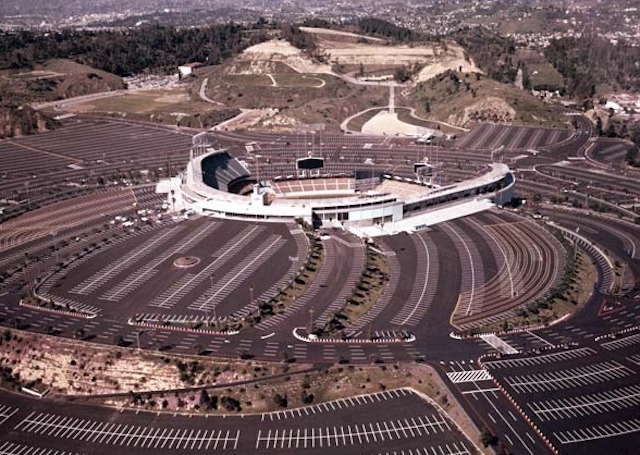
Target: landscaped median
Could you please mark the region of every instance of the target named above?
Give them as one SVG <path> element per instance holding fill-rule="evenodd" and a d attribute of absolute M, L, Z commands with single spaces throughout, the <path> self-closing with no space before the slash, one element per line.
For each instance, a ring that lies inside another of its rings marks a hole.
<path fill-rule="evenodd" d="M 128 319 L 127 324 L 134 326 L 148 328 L 194 333 L 212 335 L 219 335 L 224 336 L 237 335 L 240 331 L 221 327 L 220 321 L 214 320 L 164 320 L 157 318 L 152 318 L 144 316 L 135 316 Z"/>
<path fill-rule="evenodd" d="M 61 305 L 50 299 L 42 299 L 28 296 L 20 300 L 19 305 L 28 308 L 73 317 L 88 319 L 92 319 L 98 316 L 94 313 L 86 312 L 66 306 Z"/>
<path fill-rule="evenodd" d="M 366 338 L 350 337 L 326 336 L 320 337 L 313 333 L 307 333 L 306 327 L 298 327 L 293 329 L 292 333 L 297 340 L 307 343 L 324 343 L 328 344 L 335 343 L 358 344 L 381 343 L 385 344 L 394 343 L 409 343 L 413 342 L 417 339 L 414 334 L 404 331 L 398 332 L 394 331 L 390 331 L 390 336 L 386 337 L 372 337 Z"/>
<path fill-rule="evenodd" d="M 377 248 L 373 242 L 369 241 L 366 244 L 366 258 L 365 267 L 350 297 L 346 299 L 344 304 L 322 327 L 310 327 L 309 337 L 320 339 L 336 339 L 345 340 L 349 338 L 345 332 L 347 328 L 369 312 L 383 294 L 390 277 L 390 267 L 386 256 Z"/>
<path fill-rule="evenodd" d="M 309 227 L 303 225 L 308 243 L 308 253 L 305 264 L 299 269 L 288 285 L 281 290 L 278 294 L 268 301 L 258 303 L 257 310 L 244 318 L 244 322 L 248 325 L 252 326 L 257 324 L 267 318 L 283 312 L 307 291 L 316 278 L 322 266 L 324 259 L 324 248 L 320 239 Z"/>

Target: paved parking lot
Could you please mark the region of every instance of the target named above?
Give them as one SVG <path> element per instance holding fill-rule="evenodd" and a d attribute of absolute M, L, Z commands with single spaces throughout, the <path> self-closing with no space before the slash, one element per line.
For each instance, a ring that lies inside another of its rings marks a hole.
<path fill-rule="evenodd" d="M 410 390 L 397 389 L 331 401 L 301 408 L 241 417 L 235 416 L 204 418 L 155 413 L 121 412 L 105 408 L 61 403 L 52 410 L 46 402 L 0 393 L 0 402 L 10 400 L 16 401 L 16 408 L 0 408 L 9 417 L 0 439 L 0 454 L 37 455 L 53 455 L 91 453 L 99 454 L 118 453 L 176 453 L 193 452 L 278 453 L 283 450 L 299 452 L 309 450 L 319 453 L 359 453 L 396 452 L 437 454 L 477 454 L 473 444 L 467 440 L 447 416 Z"/>
<path fill-rule="evenodd" d="M 375 444 L 396 441 L 407 438 L 426 437 L 434 437 L 439 434 L 450 432 L 452 429 L 447 419 L 438 415 L 433 414 L 402 419 L 377 421 L 359 425 L 358 424 L 336 427 L 314 427 L 310 428 L 282 430 L 281 432 L 269 430 L 265 436 L 259 431 L 256 443 L 256 449 L 299 448 L 328 448 L 352 445 Z"/>
<path fill-rule="evenodd" d="M 602 362 L 569 369 L 565 369 L 542 373 L 515 376 L 509 375 L 505 377 L 506 383 L 518 393 L 528 393 L 557 390 L 569 389 L 581 386 L 611 381 L 631 375 L 635 373 L 633 370 L 623 365 L 616 361 L 605 361 Z"/>
<path fill-rule="evenodd" d="M 483 364 L 519 405 L 523 413 L 537 425 L 555 447 L 563 454 L 605 453 L 627 453 L 640 432 L 640 420 L 636 417 L 640 406 L 640 389 L 637 366 L 621 352 L 585 347 L 580 347 L 573 349 L 532 356 L 488 361 Z"/>
<path fill-rule="evenodd" d="M 6 305 L 0 311 L 7 326 L 58 332 L 69 337 L 81 328 L 95 341 L 111 344 L 120 339 L 130 346 L 237 358 L 244 355 L 275 361 L 294 358 L 300 362 L 394 362 L 411 359 L 445 360 L 442 376 L 470 410 L 479 410 L 475 420 L 496 430 L 501 440 L 521 453 L 538 455 L 547 449 L 498 388 L 502 385 L 563 453 L 604 453 L 626 447 L 638 436 L 638 334 L 594 342 L 594 336 L 639 324 L 640 312 L 628 301 L 621 310 L 544 329 L 497 337 L 515 351 L 530 352 L 570 341 L 581 343 L 576 349 L 531 355 L 517 355 L 488 362 L 483 369 L 472 360 L 482 353 L 495 353 L 495 346 L 482 341 L 449 340 L 449 317 L 456 306 L 459 317 L 483 313 L 489 307 L 501 311 L 485 315 L 496 322 L 514 308 L 499 308 L 502 301 L 531 300 L 525 290 L 544 291 L 538 284 L 549 281 L 540 273 L 518 274 L 518 270 L 540 271 L 554 259 L 547 248 L 540 260 L 534 229 L 501 226 L 508 220 L 495 214 L 476 216 L 408 236 L 383 240 L 393 269 L 386 297 L 354 330 L 384 334 L 409 328 L 418 338 L 413 344 L 308 344 L 291 338 L 291 328 L 306 325 L 309 307 L 320 321 L 340 307 L 363 266 L 361 245 L 349 246 L 351 239 L 325 241 L 327 257 L 316 285 L 285 314 L 263 320 L 259 330 L 248 330 L 235 337 L 216 337 L 158 329 L 139 330 L 126 324 L 127 315 L 142 314 L 150 321 L 199 322 L 216 312 L 218 317 L 247 313 L 253 306 L 248 287 L 255 286 L 255 299 L 273 297 L 300 264 L 290 262 L 287 256 L 304 258 L 305 238 L 296 227 L 196 220 L 146 228 L 132 237 L 114 240 L 108 252 L 88 255 L 55 279 L 63 285 L 47 288 L 61 304 L 99 316 L 90 321 Z M 119 416 L 46 409 L 27 410 L 11 405 L 0 408 L 0 433 L 19 433 L 0 441 L 0 453 L 56 454 L 50 449 L 63 440 L 68 453 L 84 453 L 86 443 L 94 453 L 176 450 L 286 451 L 291 448 L 337 453 L 466 454 L 474 450 L 441 415 L 406 391 L 389 391 L 238 420 L 193 423 L 180 418 Z M 154 136 L 147 127 L 80 120 L 71 127 L 1 145 L 9 176 L 0 185 L 0 191 L 24 198 L 23 180 L 38 169 L 30 187 L 34 200 L 41 201 L 61 181 L 123 169 L 177 165 L 186 158 L 189 137 L 160 127 Z M 576 132 L 483 124 L 457 142 L 457 149 L 437 150 L 451 180 L 474 176 L 491 158 L 489 154 L 463 148 L 512 148 L 504 153 L 508 160 L 537 146 L 546 165 L 528 172 L 536 189 L 557 192 L 561 181 L 579 187 L 592 178 L 598 188 L 613 196 L 623 184 L 635 191 L 638 183 L 574 166 L 554 165 L 558 158 L 579 152 L 592 126 L 580 121 Z M 221 137 L 238 156 L 246 156 L 246 140 L 260 141 L 254 147 L 272 162 L 263 169 L 266 176 L 291 166 L 292 158 L 311 143 L 332 169 L 341 172 L 360 168 L 365 159 L 372 159 L 380 169 L 392 170 L 398 175 L 412 175 L 411 163 L 431 155 L 431 150 L 401 140 L 321 135 L 304 142 L 292 135 L 222 133 Z M 102 223 L 103 214 L 152 199 L 150 188 L 114 192 L 58 204 L 49 212 L 63 221 L 79 221 L 75 203 Z M 589 239 L 603 239 L 604 247 L 626 260 L 638 257 L 637 227 L 601 219 L 582 222 L 580 213 L 572 217 Z M 203 262 L 194 268 L 179 270 L 169 266 L 178 255 L 197 255 Z M 619 156 L 621 149 L 615 145 L 593 156 Z M 43 156 L 54 156 L 52 173 L 47 178 Z M 82 162 L 86 169 L 78 171 L 65 167 L 70 162 Z M 0 261 L 21 260 L 22 252 L 12 252 Z M 31 221 L 44 222 L 48 213 L 34 212 Z M 613 283 L 614 275 L 610 270 L 600 287 Z M 2 238 L 7 245 L 17 240 L 13 234 Z M 534 162 L 526 155 L 518 164 Z M 37 237 L 25 230 L 24 240 Z"/>
<path fill-rule="evenodd" d="M 252 306 L 283 277 L 290 277 L 290 267 L 296 267 L 286 257 L 306 257 L 306 251 L 298 251 L 299 242 L 294 241 L 286 225 L 261 225 L 230 221 L 223 222 L 202 218 L 186 221 L 141 235 L 136 242 L 125 241 L 84 261 L 82 268 L 76 268 L 71 276 L 67 271 L 53 278 L 54 282 L 48 289 L 57 302 L 70 301 L 73 308 L 84 308 L 123 320 L 137 313 L 155 314 L 179 320 L 188 318 L 225 317 Z M 201 262 L 190 268 L 176 268 L 173 261 L 182 256 L 196 256 Z M 254 288 L 254 302 L 250 301 L 249 286 Z M 115 308 L 111 302 L 118 302 Z"/>
<path fill-rule="evenodd" d="M 0 443 L 0 455 L 81 455 L 77 453 L 54 449 L 37 448 L 32 446 L 10 442 Z"/>
<path fill-rule="evenodd" d="M 32 413 L 17 425 L 14 429 L 22 432 L 54 438 L 71 439 L 86 443 L 103 444 L 136 448 L 190 450 L 220 450 L 233 449 L 237 447 L 240 431 L 222 430 L 198 430 L 186 428 L 180 429 L 120 424 L 81 419 L 48 413 Z"/>

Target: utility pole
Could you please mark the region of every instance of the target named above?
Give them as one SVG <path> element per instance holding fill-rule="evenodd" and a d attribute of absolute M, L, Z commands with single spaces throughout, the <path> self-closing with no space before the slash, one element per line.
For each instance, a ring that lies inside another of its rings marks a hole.
<path fill-rule="evenodd" d="M 309 319 L 307 329 L 307 331 L 309 334 L 313 332 L 314 330 L 313 314 L 314 312 L 313 308 L 310 308 L 309 311 Z"/>

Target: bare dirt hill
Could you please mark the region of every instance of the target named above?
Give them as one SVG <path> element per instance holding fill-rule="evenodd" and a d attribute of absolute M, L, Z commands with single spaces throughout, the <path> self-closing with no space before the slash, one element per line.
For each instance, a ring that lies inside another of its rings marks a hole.
<path fill-rule="evenodd" d="M 272 72 L 275 64 L 279 63 L 287 66 L 299 73 L 330 73 L 331 69 L 329 65 L 324 64 L 314 61 L 301 50 L 293 46 L 289 42 L 279 39 L 264 42 L 250 47 L 246 49 L 232 62 L 227 65 L 227 74 L 264 74 Z"/>
<path fill-rule="evenodd" d="M 301 73 L 330 73 L 337 69 L 341 72 L 346 73 L 362 70 L 366 72 L 392 71 L 396 67 L 405 66 L 419 69 L 416 75 L 417 82 L 427 80 L 449 69 L 468 73 L 481 72 L 462 47 L 451 41 L 445 44 L 433 43 L 423 43 L 412 45 L 387 45 L 383 40 L 376 38 L 369 38 L 345 32 L 321 29 L 308 29 L 313 31 L 320 52 L 325 55 L 328 63 L 321 63 L 314 60 L 305 53 L 284 40 L 270 40 L 248 48 L 234 60 L 225 66 L 227 74 L 260 74 L 285 73 L 292 70 Z"/>

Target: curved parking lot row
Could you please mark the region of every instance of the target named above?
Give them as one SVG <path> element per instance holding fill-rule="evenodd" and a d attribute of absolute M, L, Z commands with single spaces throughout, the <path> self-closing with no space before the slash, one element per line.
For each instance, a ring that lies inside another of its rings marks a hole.
<path fill-rule="evenodd" d="M 405 389 L 392 389 L 394 390 L 383 391 L 369 394 L 357 395 L 324 402 L 319 404 L 287 410 L 262 413 L 261 417 L 261 421 L 276 421 L 290 419 L 336 411 L 339 410 L 352 408 L 358 406 L 374 404 L 403 396 L 411 395 L 413 393 Z"/>
<path fill-rule="evenodd" d="M 39 448 L 22 444 L 19 444 L 11 442 L 0 443 L 0 455 L 81 455 L 73 452 L 68 452 L 63 450 Z"/>
<path fill-rule="evenodd" d="M 640 344 L 640 334 L 634 334 L 602 343 L 601 346 L 605 349 L 609 351 L 631 347 L 633 347 Z"/>
<path fill-rule="evenodd" d="M 571 419 L 603 413 L 611 412 L 632 407 L 640 406 L 640 386 L 636 385 L 585 395 L 581 395 L 552 400 L 547 400 L 527 403 L 527 405 L 537 418 L 543 421 L 551 421 L 556 420 Z"/>
<path fill-rule="evenodd" d="M 447 419 L 438 414 L 433 414 L 401 419 L 377 421 L 358 425 L 316 427 L 300 429 L 269 430 L 264 435 L 262 429 L 258 432 L 255 449 L 314 448 L 322 448 L 329 449 L 343 446 L 380 443 L 408 438 L 425 437 L 451 431 L 452 429 Z"/>
<path fill-rule="evenodd" d="M 456 314 L 453 321 L 464 330 L 478 325 L 501 320 L 513 316 L 516 310 L 548 292 L 561 278 L 564 267 L 564 258 L 561 245 L 548 233 L 529 221 L 522 221 L 506 223 L 499 218 L 493 217 L 496 224 L 482 226 L 497 242 L 506 260 L 497 275 L 477 289 L 475 295 L 477 304 L 473 311 L 466 314 Z"/>
<path fill-rule="evenodd" d="M 416 268 L 412 272 L 406 271 L 406 273 L 412 273 L 415 277 L 415 282 L 411 292 L 401 308 L 391 321 L 394 325 L 413 327 L 417 326 L 424 317 L 433 302 L 437 286 L 439 274 L 439 257 L 437 247 L 431 238 L 427 235 L 418 233 L 411 237 L 415 249 L 417 261 Z"/>
<path fill-rule="evenodd" d="M 146 449 L 161 450 L 223 450 L 236 449 L 240 435 L 240 430 L 202 430 L 140 426 L 88 420 L 47 413 L 38 413 L 34 412 L 17 424 L 14 430 L 52 438 L 71 439 L 86 443 L 92 443 Z"/>
<path fill-rule="evenodd" d="M 516 393 L 529 393 L 570 389 L 574 387 L 610 381 L 626 377 L 637 373 L 636 372 L 616 361 L 604 361 L 567 370 L 552 371 L 528 375 L 514 376 L 506 376 L 505 378 L 510 387 L 514 389 Z"/>
<path fill-rule="evenodd" d="M 352 292 L 365 263 L 364 252 L 364 245 L 359 242 L 350 243 L 351 237 L 347 240 L 340 237 L 340 233 L 334 233 L 330 239 L 322 240 L 323 248 L 323 261 L 317 275 L 304 294 L 295 297 L 295 301 L 282 312 L 267 318 L 255 326 L 258 330 L 263 331 L 278 326 L 285 332 L 301 325 L 300 320 L 304 320 L 309 314 L 305 314 L 296 324 L 295 318 L 300 318 L 300 310 L 304 308 L 317 316 L 314 320 L 322 320 L 329 308 L 342 307 L 346 299 Z"/>
<path fill-rule="evenodd" d="M 317 326 L 322 326 L 331 319 L 336 312 L 340 311 L 349 295 L 354 289 L 365 267 L 366 257 L 364 245 L 358 242 L 348 244 L 351 251 L 353 262 L 350 268 L 346 273 L 346 276 L 342 287 L 343 291 L 335 297 L 316 320 Z"/>
<path fill-rule="evenodd" d="M 640 432 L 640 418 L 636 418 L 631 420 L 619 421 L 604 425 L 588 426 L 573 430 L 554 432 L 555 438 L 563 445 L 569 444 L 582 443 L 632 434 Z"/>
<path fill-rule="evenodd" d="M 102 220 L 110 214 L 132 211 L 135 198 L 131 190 L 112 190 L 57 203 L 28 213 L 2 224 L 0 228 L 0 251 L 5 251 L 63 230 L 91 221 Z"/>
<path fill-rule="evenodd" d="M 477 291 L 484 282 L 484 273 L 483 262 L 480 254 L 476 246 L 464 231 L 453 223 L 451 222 L 442 225 L 453 241 L 458 252 L 461 262 L 461 285 L 459 299 L 451 319 L 453 324 L 458 325 L 461 318 L 465 318 L 472 317 L 483 305 L 482 296 L 477 296 Z"/>
<path fill-rule="evenodd" d="M 487 150 L 503 146 L 508 149 L 525 149 L 536 148 L 561 144 L 570 139 L 574 135 L 568 130 L 505 125 L 491 124 L 481 124 L 473 128 L 471 132 L 466 134 L 456 141 L 456 147 L 463 149 L 478 149 Z"/>
<path fill-rule="evenodd" d="M 390 274 L 389 280 L 386 285 L 382 294 L 367 313 L 361 317 L 353 324 L 349 328 L 350 333 L 355 333 L 362 330 L 374 321 L 390 303 L 397 291 L 400 281 L 401 271 L 401 267 L 394 251 L 383 246 L 384 253 L 389 264 Z"/>
<path fill-rule="evenodd" d="M 559 362 L 564 362 L 573 359 L 591 356 L 597 352 L 591 348 L 586 347 L 565 351 L 557 352 L 530 357 L 500 360 L 492 360 L 484 363 L 483 365 L 489 369 L 508 369 L 520 367 L 540 365 Z"/>

